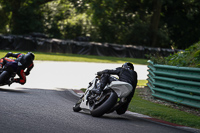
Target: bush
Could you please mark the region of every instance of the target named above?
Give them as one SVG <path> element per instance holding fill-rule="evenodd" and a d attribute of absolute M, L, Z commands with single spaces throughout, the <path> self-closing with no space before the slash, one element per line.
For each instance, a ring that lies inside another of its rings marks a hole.
<path fill-rule="evenodd" d="M 184 50 L 186 51 L 181 51 L 177 53 L 173 54 L 169 55 L 171 56 L 165 57 L 155 56 L 151 56 L 150 59 L 156 64 L 170 65 L 174 66 L 189 67 L 196 67 L 200 68 L 200 42 L 197 43 L 191 46 L 187 49 Z"/>

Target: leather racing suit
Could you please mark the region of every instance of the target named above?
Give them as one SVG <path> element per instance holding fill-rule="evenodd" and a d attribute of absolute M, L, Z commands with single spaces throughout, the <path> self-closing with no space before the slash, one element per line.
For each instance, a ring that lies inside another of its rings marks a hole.
<path fill-rule="evenodd" d="M 32 60 L 26 60 L 24 59 L 25 55 L 20 53 L 18 53 L 14 54 L 10 52 L 8 53 L 7 53 L 5 57 L 13 57 L 17 58 L 15 59 L 18 63 L 18 67 L 17 74 L 19 77 L 20 78 L 15 78 L 14 81 L 15 82 L 22 84 L 22 85 L 26 83 L 26 76 L 29 75 L 30 72 L 34 66 L 34 65 Z M 26 72 L 23 71 L 26 69 Z"/>

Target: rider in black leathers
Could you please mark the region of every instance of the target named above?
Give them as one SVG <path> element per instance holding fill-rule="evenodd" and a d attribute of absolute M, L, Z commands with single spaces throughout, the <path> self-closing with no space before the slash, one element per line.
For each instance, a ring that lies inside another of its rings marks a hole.
<path fill-rule="evenodd" d="M 97 75 L 100 76 L 101 76 L 100 83 L 99 87 L 95 90 L 92 91 L 97 94 L 98 94 L 102 93 L 101 92 L 108 83 L 110 84 L 113 81 L 119 80 L 120 81 L 126 82 L 132 85 L 133 89 L 131 93 L 126 97 L 126 102 L 120 108 L 116 110 L 118 114 L 123 114 L 125 113 L 132 98 L 134 94 L 136 86 L 137 86 L 137 74 L 134 70 L 134 67 L 132 63 L 127 62 L 122 65 L 122 67 L 119 67 L 113 70 L 109 70 L 107 69 L 103 71 L 97 72 Z M 111 74 L 118 75 L 119 79 L 114 78 L 109 75 Z"/>

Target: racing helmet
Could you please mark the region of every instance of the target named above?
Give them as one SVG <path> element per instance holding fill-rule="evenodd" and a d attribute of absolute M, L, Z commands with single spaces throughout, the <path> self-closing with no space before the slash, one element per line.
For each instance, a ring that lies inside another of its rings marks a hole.
<path fill-rule="evenodd" d="M 32 52 L 28 52 L 24 57 L 24 59 L 28 61 L 29 60 L 33 61 L 35 57 L 35 56 Z"/>
<path fill-rule="evenodd" d="M 132 63 L 128 62 L 127 62 L 123 64 L 122 67 L 123 68 L 127 69 L 134 70 L 134 67 Z"/>
<path fill-rule="evenodd" d="M 31 65 L 35 57 L 35 55 L 31 52 L 29 52 L 23 56 L 20 62 L 21 62 L 24 68 L 25 68 Z"/>

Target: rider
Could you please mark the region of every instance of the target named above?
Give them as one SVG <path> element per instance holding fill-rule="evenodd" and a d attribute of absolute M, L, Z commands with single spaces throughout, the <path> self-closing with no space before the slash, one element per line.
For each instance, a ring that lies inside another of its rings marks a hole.
<path fill-rule="evenodd" d="M 101 76 L 100 80 L 100 84 L 98 88 L 94 90 L 92 90 L 94 93 L 99 94 L 103 91 L 104 87 L 109 83 L 109 84 L 113 81 L 119 80 L 118 79 L 111 77 L 110 74 L 118 75 L 120 81 L 126 82 L 132 85 L 133 89 L 130 94 L 126 97 L 126 101 L 121 107 L 116 110 L 118 114 L 123 114 L 125 113 L 132 98 L 134 94 L 136 86 L 137 86 L 137 74 L 134 70 L 134 67 L 132 63 L 126 62 L 128 63 L 124 63 L 122 66 L 112 70 L 108 70 L 108 69 L 98 72 L 97 73 L 98 76 Z"/>
<path fill-rule="evenodd" d="M 30 72 L 34 66 L 33 61 L 35 57 L 35 55 L 31 52 L 26 53 L 28 54 L 23 54 L 19 53 L 13 54 L 12 52 L 8 52 L 5 56 L 5 58 L 8 57 L 13 57 L 17 58 L 14 60 L 18 62 L 17 76 L 18 74 L 19 78 L 15 78 L 14 81 L 14 82 L 22 84 L 22 85 L 26 83 L 26 76 L 30 74 Z M 25 68 L 26 70 L 24 73 Z"/>

